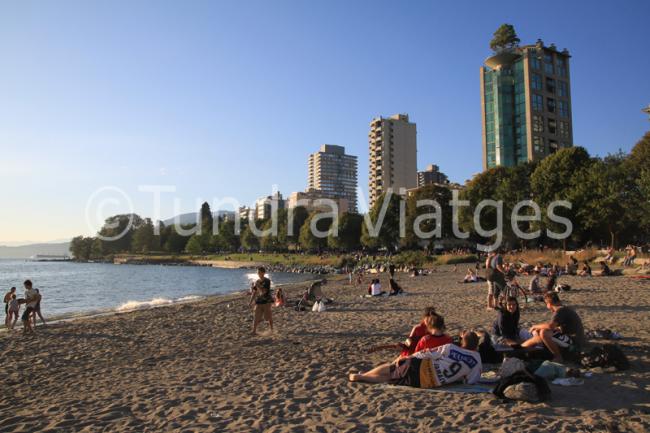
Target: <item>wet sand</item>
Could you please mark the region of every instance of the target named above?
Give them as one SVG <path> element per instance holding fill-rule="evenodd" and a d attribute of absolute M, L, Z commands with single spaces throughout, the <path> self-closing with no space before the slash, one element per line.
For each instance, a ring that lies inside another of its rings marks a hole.
<path fill-rule="evenodd" d="M 156 432 L 189 431 L 350 432 L 444 431 L 497 432 L 585 432 L 650 431 L 650 282 L 621 277 L 584 279 L 564 276 L 561 281 L 573 285 L 573 291 L 561 295 L 566 304 L 576 307 L 587 328 L 607 327 L 625 336 L 621 343 L 632 364 L 631 371 L 596 374 L 579 387 L 552 386 L 552 400 L 541 404 L 502 403 L 490 394 L 462 394 L 433 392 L 413 389 L 349 383 L 346 374 L 352 369 L 365 369 L 395 357 L 389 352 L 365 354 L 369 346 L 402 341 L 427 305 L 434 305 L 445 318 L 451 335 L 469 327 L 489 327 L 495 314 L 485 310 L 486 284 L 460 284 L 463 275 L 446 268 L 431 276 L 411 278 L 399 273 L 398 279 L 409 295 L 377 299 L 360 298 L 366 288 L 347 286 L 347 280 L 331 281 L 324 291 L 337 302 L 325 313 L 297 312 L 290 308 L 274 309 L 275 333 L 250 336 L 252 317 L 245 295 L 227 295 L 185 304 L 77 320 L 37 328 L 37 335 L 24 338 L 17 332 L 0 334 L 0 432 Z M 531 324 L 551 317 L 539 301 L 522 309 L 522 324 Z M 297 299 L 305 284 L 288 288 L 289 298 Z M 387 286 L 387 275 L 380 276 Z"/>

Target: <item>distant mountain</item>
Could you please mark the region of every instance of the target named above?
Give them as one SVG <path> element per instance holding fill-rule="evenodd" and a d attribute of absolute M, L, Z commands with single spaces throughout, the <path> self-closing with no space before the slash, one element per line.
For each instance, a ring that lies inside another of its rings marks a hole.
<path fill-rule="evenodd" d="M 167 226 L 179 223 L 182 225 L 191 224 L 196 224 L 198 217 L 197 211 L 192 213 L 186 213 L 161 221 Z M 234 217 L 234 211 L 225 211 L 221 211 L 213 212 L 213 218 L 224 216 Z"/>
<path fill-rule="evenodd" d="M 0 258 L 28 258 L 34 255 L 40 254 L 51 255 L 70 255 L 69 248 L 70 242 L 63 242 L 61 243 L 44 243 L 16 246 L 4 246 L 0 245 Z"/>

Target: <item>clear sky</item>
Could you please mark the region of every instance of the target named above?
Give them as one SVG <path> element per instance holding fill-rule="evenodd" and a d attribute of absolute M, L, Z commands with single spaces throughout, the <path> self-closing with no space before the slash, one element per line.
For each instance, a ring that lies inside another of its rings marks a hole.
<path fill-rule="evenodd" d="M 574 140 L 595 155 L 630 149 L 650 126 L 641 108 L 650 103 L 650 53 L 647 30 L 650 7 L 648 0 L 618 2 L 606 1 L 485 2 L 463 1 L 190 1 L 3 1 L 0 10 L 0 241 L 51 240 L 92 233 L 86 222 L 85 209 L 89 196 L 100 187 L 115 186 L 130 195 L 137 213 L 152 216 L 153 194 L 138 192 L 138 185 L 174 185 L 177 193 L 162 195 L 162 217 L 174 215 L 173 197 L 178 198 L 181 212 L 197 210 L 196 200 L 231 196 L 248 205 L 275 185 L 286 195 L 306 187 L 307 156 L 323 143 L 338 144 L 359 157 L 359 185 L 367 192 L 367 133 L 372 117 L 407 112 L 418 128 L 418 167 L 435 162 L 453 181 L 462 182 L 481 169 L 481 142 L 479 68 L 490 52 L 488 44 L 495 29 L 504 21 L 514 25 L 523 43 L 534 43 L 537 37 L 571 51 Z M 119 205 L 104 207 L 105 214 L 124 212 L 129 207 Z"/>

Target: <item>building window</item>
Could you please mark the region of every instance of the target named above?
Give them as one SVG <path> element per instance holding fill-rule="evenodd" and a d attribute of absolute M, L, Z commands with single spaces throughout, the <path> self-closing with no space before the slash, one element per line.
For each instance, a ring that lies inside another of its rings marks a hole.
<path fill-rule="evenodd" d="M 544 118 L 541 116 L 537 115 L 533 115 L 532 118 L 532 131 L 536 133 L 543 133 L 544 131 Z"/>
<path fill-rule="evenodd" d="M 558 81 L 558 95 L 564 97 L 568 97 L 568 83 L 564 81 Z"/>
<path fill-rule="evenodd" d="M 540 153 L 540 152 L 544 152 L 544 138 L 539 136 L 533 136 L 533 147 L 534 151 Z"/>
<path fill-rule="evenodd" d="M 562 117 L 568 118 L 569 116 L 568 102 L 564 101 L 559 101 L 559 115 Z"/>
<path fill-rule="evenodd" d="M 557 141 L 553 140 L 549 140 L 549 153 L 555 153 L 558 149 L 558 145 Z"/>
<path fill-rule="evenodd" d="M 560 121 L 559 122 L 559 133 L 560 137 L 565 138 L 569 138 L 570 134 L 569 133 L 569 126 L 568 122 Z"/>
<path fill-rule="evenodd" d="M 563 76 L 567 76 L 567 64 L 566 59 L 558 57 L 557 61 L 558 65 L 558 75 Z"/>
<path fill-rule="evenodd" d="M 547 98 L 547 111 L 554 113 L 556 109 L 555 99 L 551 98 Z"/>
<path fill-rule="evenodd" d="M 554 79 L 546 77 L 546 91 L 550 93 L 555 93 L 555 87 L 556 89 L 555 81 Z"/>
<path fill-rule="evenodd" d="M 531 63 L 532 68 L 537 70 L 541 69 L 540 59 L 533 55 L 530 60 L 530 65 Z"/>
<path fill-rule="evenodd" d="M 556 120 L 554 119 L 550 119 L 549 117 L 548 122 L 548 132 L 551 134 L 555 134 L 556 132 Z"/>
<path fill-rule="evenodd" d="M 552 64 L 553 62 L 553 57 L 551 53 L 547 52 L 545 52 L 544 55 L 544 62 Z"/>
<path fill-rule="evenodd" d="M 538 111 L 543 111 L 543 98 L 542 96 L 537 94 L 533 94 L 532 97 L 532 104 L 533 110 Z"/>
<path fill-rule="evenodd" d="M 533 72 L 532 77 L 531 87 L 536 90 L 542 90 L 542 79 L 541 75 L 534 73 Z"/>
<path fill-rule="evenodd" d="M 554 70 L 553 63 L 545 63 L 544 67 L 546 75 L 552 75 L 554 74 Z"/>

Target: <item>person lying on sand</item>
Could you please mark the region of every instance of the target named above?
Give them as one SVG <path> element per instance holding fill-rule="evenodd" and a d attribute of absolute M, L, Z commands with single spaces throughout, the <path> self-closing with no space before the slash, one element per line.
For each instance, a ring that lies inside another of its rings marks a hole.
<path fill-rule="evenodd" d="M 549 292 L 544 295 L 544 300 L 548 309 L 553 313 L 550 322 L 538 324 L 530 328 L 532 337 L 521 344 L 521 348 L 528 348 L 543 345 L 552 353 L 554 362 L 562 362 L 562 349 L 566 349 L 573 345 L 579 350 L 584 346 L 585 338 L 583 324 L 581 319 L 577 313 L 570 307 L 563 306 L 557 293 Z"/>
<path fill-rule="evenodd" d="M 385 383 L 422 388 L 434 388 L 461 381 L 471 384 L 475 383 L 480 379 L 482 368 L 481 359 L 477 350 L 479 338 L 474 332 L 465 331 L 461 335 L 461 347 L 452 344 L 448 344 L 432 349 L 418 352 L 411 356 L 400 359 L 395 362 L 381 365 L 365 373 L 349 373 L 350 382 Z"/>

